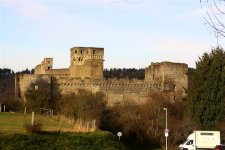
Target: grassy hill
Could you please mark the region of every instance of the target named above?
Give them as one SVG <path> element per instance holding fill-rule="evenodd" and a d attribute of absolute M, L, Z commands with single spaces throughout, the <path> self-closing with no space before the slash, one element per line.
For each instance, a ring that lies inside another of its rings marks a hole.
<path fill-rule="evenodd" d="M 33 134 L 25 132 L 24 124 L 31 122 L 31 115 L 24 116 L 23 114 L 15 113 L 0 113 L 0 149 L 11 150 L 40 150 L 48 150 L 55 149 L 53 150 L 63 149 L 90 150 L 123 150 L 128 149 L 120 142 L 116 136 L 109 132 L 103 131 L 99 131 L 86 133 L 64 132 L 58 132 L 59 124 L 59 119 L 45 116 L 35 115 L 35 118 L 40 121 L 43 125 L 43 132 Z M 67 131 L 72 127 L 68 124 L 64 120 L 62 128 L 63 127 L 61 131 Z"/>
<path fill-rule="evenodd" d="M 0 113 L 0 132 L 6 134 L 27 133 L 24 127 L 24 125 L 27 123 L 31 123 L 31 114 L 24 115 L 20 113 Z M 35 113 L 35 121 L 41 122 L 43 125 L 43 131 L 58 131 L 60 122 L 59 119 L 60 118 L 47 116 L 37 115 Z M 68 124 L 66 121 L 63 121 L 63 125 L 64 129 L 65 130 L 70 128 L 69 122 Z"/>

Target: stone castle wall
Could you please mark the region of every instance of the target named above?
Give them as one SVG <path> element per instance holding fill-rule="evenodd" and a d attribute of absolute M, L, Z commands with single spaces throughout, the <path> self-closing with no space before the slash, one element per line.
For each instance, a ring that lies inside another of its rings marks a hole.
<path fill-rule="evenodd" d="M 119 103 L 124 100 L 132 100 L 139 103 L 145 101 L 147 98 L 149 93 L 153 91 L 161 91 L 163 87 L 162 87 L 161 83 L 157 82 L 146 82 L 142 80 L 132 80 L 120 79 L 122 80 L 115 79 L 105 80 L 107 79 L 99 80 L 84 79 L 78 78 L 67 78 L 63 77 L 59 78 L 60 77 L 56 78 L 55 78 L 53 82 L 54 90 L 57 91 L 62 94 L 67 94 L 75 92 L 79 89 L 84 89 L 93 92 L 102 92 L 105 94 L 109 105 L 112 105 L 116 103 Z"/>
<path fill-rule="evenodd" d="M 16 92 L 17 97 L 23 99 L 21 100 L 26 101 L 26 98 L 25 93 L 29 90 L 34 90 L 35 88 L 39 88 L 51 92 L 51 85 L 52 81 L 50 76 L 46 75 L 35 75 L 24 74 L 20 75 L 16 75 L 15 78 L 15 82 L 16 88 L 15 86 Z"/>
<path fill-rule="evenodd" d="M 43 62 L 35 67 L 35 75 L 23 75 L 18 77 L 18 83 L 16 84 L 21 97 L 24 97 L 24 93 L 30 88 L 34 88 L 34 85 L 45 88 L 55 95 L 60 94 L 69 94 L 78 91 L 78 89 L 83 89 L 94 92 L 98 92 L 99 91 L 104 93 L 108 102 L 108 105 L 118 104 L 125 100 L 132 100 L 139 103 L 147 100 L 150 93 L 155 91 L 160 92 L 165 92 L 169 93 L 170 100 L 181 100 L 182 97 L 186 95 L 185 91 L 188 86 L 188 79 L 187 72 L 188 68 L 187 64 L 181 63 L 166 62 L 154 63 L 147 67 L 145 71 L 145 80 L 112 79 L 104 79 L 103 74 L 103 64 L 104 50 L 103 48 L 87 47 L 74 47 L 70 49 L 71 54 L 70 55 L 71 62 L 69 68 L 63 69 L 52 69 L 53 63 L 53 58 L 45 58 Z"/>

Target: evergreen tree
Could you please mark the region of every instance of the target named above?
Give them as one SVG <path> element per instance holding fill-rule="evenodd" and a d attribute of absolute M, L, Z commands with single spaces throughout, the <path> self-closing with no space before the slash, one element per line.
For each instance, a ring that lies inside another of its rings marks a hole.
<path fill-rule="evenodd" d="M 192 77 L 192 82 L 191 82 L 188 94 L 188 109 L 190 114 L 192 118 L 194 118 L 197 123 L 199 123 L 202 129 L 207 129 L 209 130 L 217 128 L 220 122 L 225 116 L 225 79 L 225 51 L 220 47 L 211 49 L 213 50 L 209 53 L 204 53 L 202 57 L 196 62 L 196 68 L 193 72 Z"/>

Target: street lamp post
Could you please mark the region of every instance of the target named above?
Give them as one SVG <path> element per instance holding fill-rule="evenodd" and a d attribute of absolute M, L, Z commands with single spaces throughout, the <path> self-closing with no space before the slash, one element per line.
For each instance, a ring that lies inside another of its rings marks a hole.
<path fill-rule="evenodd" d="M 168 134 L 167 121 L 167 108 L 164 108 L 162 109 L 166 111 L 166 127 L 165 131 L 166 145 L 166 150 L 167 150 L 167 140 Z"/>

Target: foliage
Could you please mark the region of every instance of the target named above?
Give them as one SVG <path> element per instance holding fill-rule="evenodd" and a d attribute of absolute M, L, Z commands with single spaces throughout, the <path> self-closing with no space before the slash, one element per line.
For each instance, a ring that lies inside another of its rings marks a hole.
<path fill-rule="evenodd" d="M 127 100 L 121 105 L 116 106 L 106 111 L 101 125 L 101 129 L 110 131 L 114 133 L 121 131 L 123 134 L 121 140 L 131 147 L 136 147 L 141 148 L 139 147 L 154 148 L 158 148 L 165 143 L 164 131 L 165 127 L 165 112 L 163 109 L 165 106 L 168 110 L 168 126 L 171 131 L 171 134 L 169 138 L 171 146 L 175 145 L 179 142 L 181 136 L 186 136 L 185 132 L 181 130 L 183 124 L 183 106 L 181 102 L 178 102 L 173 104 L 169 103 L 167 94 L 163 93 L 154 92 L 149 95 L 149 99 L 145 102 L 137 106 L 134 102 Z M 176 132 L 179 127 L 180 132 Z"/>
<path fill-rule="evenodd" d="M 44 149 L 63 149 L 90 150 L 114 150 L 116 149 L 125 150 L 127 149 L 123 144 L 119 142 L 117 137 L 109 132 L 97 131 L 98 132 L 86 133 L 62 133 L 58 134 L 57 132 L 43 132 L 35 134 L 26 135 L 22 134 L 8 135 L 0 135 L 0 149 L 12 149 L 17 150 L 24 149 L 22 150 Z"/>
<path fill-rule="evenodd" d="M 9 112 L 7 111 L 14 112 L 20 112 L 21 111 L 23 106 L 21 102 L 17 100 L 13 99 L 15 98 L 9 97 L 8 98 L 3 100 L 2 103 L 6 105 L 6 111 Z"/>
<path fill-rule="evenodd" d="M 18 74 L 34 74 L 34 69 L 33 67 L 30 71 L 27 67 L 25 70 L 19 71 L 15 73 Z"/>
<path fill-rule="evenodd" d="M 24 125 L 24 129 L 25 128 L 27 132 L 32 133 L 37 133 L 42 131 L 42 126 L 43 126 L 41 122 L 34 122 L 34 124 L 33 125 L 29 123 L 25 123 Z"/>
<path fill-rule="evenodd" d="M 14 71 L 8 68 L 0 68 L 0 79 L 4 79 L 14 75 L 15 74 Z M 34 69 L 29 70 L 27 67 L 25 70 L 19 71 L 15 73 L 18 74 L 33 74 L 34 73 Z"/>
<path fill-rule="evenodd" d="M 94 93 L 87 91 L 79 89 L 77 93 L 73 93 L 68 95 L 63 95 L 59 97 L 58 102 L 58 108 L 61 113 L 67 116 L 71 115 L 72 116 L 76 118 L 79 118 L 86 121 L 95 120 L 96 120 L 98 126 L 103 114 L 102 113 L 105 108 L 106 110 L 106 102 L 104 96 L 101 92 Z"/>
<path fill-rule="evenodd" d="M 13 75 L 14 74 L 13 70 L 12 70 L 8 68 L 0 68 L 0 79 L 3 79 L 8 78 L 8 77 Z"/>
<path fill-rule="evenodd" d="M 123 78 L 134 79 L 138 79 L 143 80 L 145 76 L 145 69 L 137 69 L 133 68 L 131 70 L 131 68 L 129 69 L 125 68 L 121 69 L 114 68 L 109 70 L 108 69 L 104 69 L 103 72 L 104 76 L 106 79 L 111 78 L 119 78 L 117 79 Z"/>
<path fill-rule="evenodd" d="M 41 108 L 53 108 L 51 107 L 55 104 L 52 101 L 51 96 L 49 91 L 42 89 L 36 89 L 38 90 L 31 89 L 33 90 L 29 90 L 25 93 L 26 99 L 26 104 L 27 108 L 31 110 L 31 111 L 38 112 L 39 112 L 40 107 Z"/>
<path fill-rule="evenodd" d="M 225 53 L 223 49 L 219 47 L 212 49 L 211 53 L 204 53 L 202 57 L 196 62 L 196 68 L 192 76 L 192 82 L 191 82 L 188 94 L 187 104 L 191 119 L 194 118 L 197 123 L 199 123 L 202 129 L 206 129 L 210 130 L 218 128 L 219 123 L 224 116 L 225 100 Z"/>

